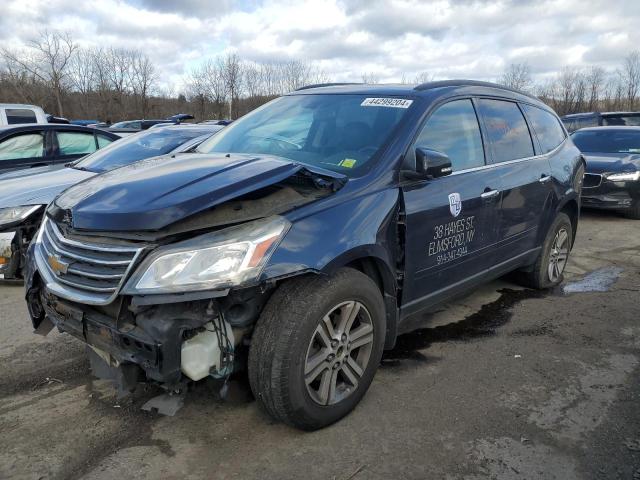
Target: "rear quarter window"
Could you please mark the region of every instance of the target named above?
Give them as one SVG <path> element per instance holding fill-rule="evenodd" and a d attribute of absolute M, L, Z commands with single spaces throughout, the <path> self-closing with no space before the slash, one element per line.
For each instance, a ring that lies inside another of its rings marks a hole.
<path fill-rule="evenodd" d="M 488 140 L 492 149 L 494 163 L 502 162 L 534 156 L 533 144 L 528 127 L 520 109 L 516 103 L 507 101 L 488 99 L 480 99 L 478 103 L 479 111 L 482 117 Z"/>
<path fill-rule="evenodd" d="M 552 114 L 540 108 L 529 105 L 521 105 L 533 129 L 542 149 L 542 153 L 546 153 L 558 147 L 565 140 L 565 133 L 556 117 Z"/>

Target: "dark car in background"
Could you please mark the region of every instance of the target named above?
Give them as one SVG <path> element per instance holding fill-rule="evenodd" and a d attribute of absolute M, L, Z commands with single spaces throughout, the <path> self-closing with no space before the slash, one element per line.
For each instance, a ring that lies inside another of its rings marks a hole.
<path fill-rule="evenodd" d="M 167 119 L 163 119 L 161 120 L 137 120 L 123 121 L 112 124 L 109 128 L 113 130 L 125 129 L 128 130 L 137 130 L 135 131 L 145 130 L 156 124 L 165 123 L 169 124 L 176 123 L 175 121 Z"/>
<path fill-rule="evenodd" d="M 23 171 L 23 175 L 0 181 L 0 274 L 7 278 L 20 278 L 26 249 L 38 226 L 45 206 L 65 188 L 99 174 L 146 158 L 190 151 L 211 135 L 223 128 L 222 126 L 169 126 L 160 130 L 145 131 L 125 138 L 110 146 L 69 165 L 65 168 L 33 174 Z"/>
<path fill-rule="evenodd" d="M 110 132 L 75 125 L 53 124 L 28 124 L 26 125 L 15 125 L 0 127 L 0 180 L 8 172 L 27 168 L 61 166 L 78 158 L 94 152 L 121 138 Z"/>
<path fill-rule="evenodd" d="M 345 416 L 357 405 L 371 383 L 385 348 L 392 348 L 399 332 L 410 330 L 416 318 L 441 303 L 516 269 L 529 286 L 546 289 L 561 282 L 578 224 L 584 162 L 554 112 L 536 98 L 491 84 L 468 81 L 445 81 L 414 86 L 331 85 L 302 89 L 275 100 L 237 120 L 190 153 L 145 160 L 100 175 L 67 189 L 49 205 L 37 237 L 29 249 L 25 280 L 26 299 L 33 325 L 42 334 L 55 326 L 86 343 L 94 374 L 113 380 L 122 392 L 133 389 L 139 381 L 155 382 L 173 393 L 186 391 L 188 383 L 210 377 L 222 380 L 246 365 L 255 397 L 272 417 L 305 430 L 321 428 Z"/>
<path fill-rule="evenodd" d="M 583 206 L 587 207 L 620 211 L 630 218 L 640 219 L 640 127 L 597 127 L 578 130 L 572 134 L 573 141 L 581 151 L 586 161 L 586 170 L 584 181 L 582 199 Z"/>
<path fill-rule="evenodd" d="M 573 132 L 579 129 L 600 126 L 640 126 L 640 112 L 588 112 L 586 113 L 581 113 L 566 115 L 561 118 L 565 126 L 569 132 Z"/>

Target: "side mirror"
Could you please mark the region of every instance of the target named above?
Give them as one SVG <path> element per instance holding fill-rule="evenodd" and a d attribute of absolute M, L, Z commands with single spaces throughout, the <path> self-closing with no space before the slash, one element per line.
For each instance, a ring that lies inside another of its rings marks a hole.
<path fill-rule="evenodd" d="M 415 167 L 415 172 L 407 172 L 411 177 L 423 179 L 433 179 L 448 175 L 452 173 L 452 168 L 451 161 L 445 153 L 435 150 L 419 147 L 415 151 L 416 164 Z"/>

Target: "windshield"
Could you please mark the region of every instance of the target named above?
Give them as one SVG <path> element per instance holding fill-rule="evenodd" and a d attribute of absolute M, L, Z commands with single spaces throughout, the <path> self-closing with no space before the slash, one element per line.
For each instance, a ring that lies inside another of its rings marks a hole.
<path fill-rule="evenodd" d="M 597 130 L 577 131 L 572 136 L 573 141 L 580 151 L 584 152 L 599 153 L 640 153 L 640 130 L 618 130 L 601 129 Z"/>
<path fill-rule="evenodd" d="M 102 149 L 86 157 L 72 166 L 75 168 L 100 173 L 133 163 L 140 160 L 169 153 L 189 141 L 199 136 L 215 132 L 210 128 L 190 128 L 179 127 L 149 130 L 129 136 L 117 141 Z"/>
<path fill-rule="evenodd" d="M 361 95 L 324 94 L 320 95 L 297 95 L 281 97 L 256 110 L 227 127 L 219 134 L 202 143 L 196 150 L 203 153 L 235 153 L 275 155 L 309 165 L 322 167 L 353 176 L 368 163 L 384 143 L 406 112 L 413 100 L 398 98 L 372 98 Z"/>

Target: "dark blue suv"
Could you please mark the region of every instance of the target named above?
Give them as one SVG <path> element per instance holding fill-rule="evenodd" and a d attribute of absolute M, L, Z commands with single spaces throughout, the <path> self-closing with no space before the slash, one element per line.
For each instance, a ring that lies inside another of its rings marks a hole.
<path fill-rule="evenodd" d="M 275 418 L 303 429 L 316 429 L 336 421 L 355 407 L 370 385 L 384 349 L 392 348 L 398 334 L 410 328 L 412 317 L 496 277 L 518 269 L 520 277 L 532 287 L 547 288 L 560 283 L 578 224 L 584 162 L 555 113 L 536 98 L 491 84 L 468 81 L 446 81 L 413 86 L 328 85 L 302 89 L 275 100 L 240 119 L 190 153 L 142 161 L 89 179 L 66 190 L 50 205 L 35 242 L 31 244 L 25 294 L 35 329 L 44 334 L 55 326 L 87 343 L 94 373 L 113 380 L 121 390 L 130 390 L 140 381 L 152 381 L 172 392 L 184 391 L 188 383 L 212 376 L 224 381 L 234 370 L 247 366 L 252 390 L 263 407 Z"/>

